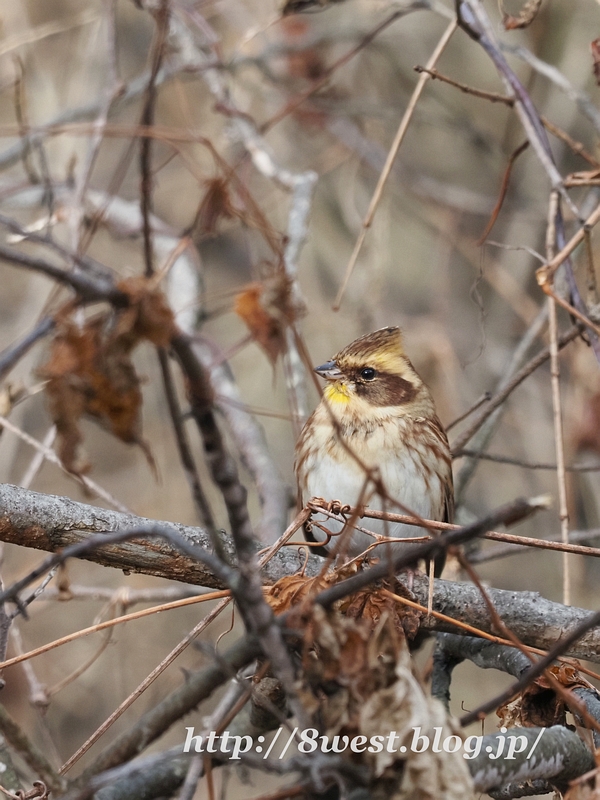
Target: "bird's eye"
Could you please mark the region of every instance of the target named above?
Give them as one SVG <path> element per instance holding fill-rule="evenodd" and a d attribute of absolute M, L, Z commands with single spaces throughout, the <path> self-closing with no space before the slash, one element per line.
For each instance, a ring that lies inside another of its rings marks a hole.
<path fill-rule="evenodd" d="M 373 368 L 367 367 L 362 369 L 360 373 L 361 378 L 365 380 L 370 381 L 374 379 L 376 375 L 376 371 Z"/>

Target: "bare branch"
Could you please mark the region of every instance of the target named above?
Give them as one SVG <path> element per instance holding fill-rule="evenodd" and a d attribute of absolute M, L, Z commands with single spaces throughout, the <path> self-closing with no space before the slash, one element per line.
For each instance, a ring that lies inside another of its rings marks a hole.
<path fill-rule="evenodd" d="M 78 503 L 67 498 L 36 493 L 5 484 L 0 486 L 0 540 L 20 545 L 53 552 L 85 542 L 98 533 L 117 533 L 135 528 L 147 530 L 154 524 L 152 520 Z M 82 557 L 103 565 L 127 571 L 142 573 L 212 588 L 225 588 L 223 583 L 203 564 L 182 554 L 165 543 L 153 542 L 115 542 L 99 549 L 82 553 Z M 267 582 L 273 582 L 285 574 L 293 574 L 303 564 L 295 552 L 285 548 L 279 551 L 263 569 Z M 175 523 L 165 522 L 157 525 L 209 553 L 211 545 L 208 533 L 199 528 L 192 528 Z M 223 536 L 223 543 L 232 559 L 235 554 L 232 540 Z M 320 560 L 316 559 L 309 569 L 317 571 Z"/>

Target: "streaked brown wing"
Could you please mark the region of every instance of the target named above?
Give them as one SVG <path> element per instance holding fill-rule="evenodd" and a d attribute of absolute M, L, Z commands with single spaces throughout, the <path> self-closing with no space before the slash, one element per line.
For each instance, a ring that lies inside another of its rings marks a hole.
<path fill-rule="evenodd" d="M 454 522 L 455 502 L 453 481 L 451 469 L 450 471 L 448 484 L 446 484 L 444 496 L 443 516 L 441 521 L 449 523 Z"/>

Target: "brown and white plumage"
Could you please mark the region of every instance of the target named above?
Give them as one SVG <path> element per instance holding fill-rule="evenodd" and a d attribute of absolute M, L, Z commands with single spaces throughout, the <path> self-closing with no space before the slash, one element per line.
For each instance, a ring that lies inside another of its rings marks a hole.
<path fill-rule="evenodd" d="M 304 427 L 297 443 L 295 467 L 302 503 L 315 496 L 353 506 L 358 504 L 365 486 L 365 468 L 376 468 L 388 495 L 419 516 L 439 521 L 452 521 L 454 501 L 450 450 L 445 432 L 437 416 L 432 396 L 404 352 L 400 330 L 395 327 L 388 327 L 363 336 L 345 347 L 330 361 L 314 370 L 328 381 L 320 403 Z M 420 528 L 404 524 L 364 519 L 362 525 L 375 533 L 399 539 L 421 535 Z M 378 494 L 373 482 L 369 481 L 360 504 L 382 510 L 399 511 Z M 366 533 L 353 530 L 346 552 L 353 557 L 374 543 L 374 539 Z M 321 515 L 317 520 L 334 533 L 340 532 L 341 525 Z M 327 535 L 315 524 L 311 535 L 318 541 L 325 541 Z"/>

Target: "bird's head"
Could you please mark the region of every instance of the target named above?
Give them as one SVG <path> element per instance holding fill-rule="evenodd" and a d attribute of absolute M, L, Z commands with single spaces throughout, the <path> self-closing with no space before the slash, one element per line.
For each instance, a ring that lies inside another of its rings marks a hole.
<path fill-rule="evenodd" d="M 335 407 L 361 405 L 364 401 L 368 406 L 379 408 L 401 407 L 407 411 L 427 406 L 432 402 L 427 388 L 414 369 L 404 350 L 400 329 L 396 327 L 386 327 L 361 337 L 344 348 L 331 360 L 316 368 L 315 372 L 330 382 L 324 392 L 325 399 Z M 429 408 L 422 408 L 426 414 Z"/>

